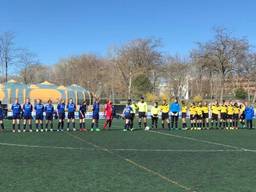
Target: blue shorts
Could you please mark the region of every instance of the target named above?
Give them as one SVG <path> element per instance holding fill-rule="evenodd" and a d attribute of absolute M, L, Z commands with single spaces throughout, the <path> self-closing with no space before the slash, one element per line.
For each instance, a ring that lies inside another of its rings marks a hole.
<path fill-rule="evenodd" d="M 23 116 L 25 120 L 29 120 L 32 119 L 32 115 L 30 114 L 24 114 Z"/>
<path fill-rule="evenodd" d="M 94 113 L 92 118 L 98 120 L 99 118 L 99 113 Z"/>
<path fill-rule="evenodd" d="M 4 117 L 3 115 L 0 115 L 0 119 L 1 121 L 5 118 Z"/>
<path fill-rule="evenodd" d="M 43 120 L 43 114 L 36 114 L 36 120 Z"/>
<path fill-rule="evenodd" d="M 59 114 L 58 118 L 62 120 L 65 119 L 65 113 L 59 113 L 58 116 Z"/>
<path fill-rule="evenodd" d="M 51 121 L 53 120 L 53 114 L 51 113 L 46 113 L 46 120 Z"/>
<path fill-rule="evenodd" d="M 132 116 L 130 115 L 125 115 L 125 117 L 124 118 L 128 120 L 131 120 L 132 118 Z"/>
<path fill-rule="evenodd" d="M 75 117 L 75 113 L 73 112 L 68 112 L 68 119 L 74 119 Z"/>
<path fill-rule="evenodd" d="M 13 114 L 13 119 L 16 119 L 14 120 L 19 119 L 20 119 L 20 114 Z"/>

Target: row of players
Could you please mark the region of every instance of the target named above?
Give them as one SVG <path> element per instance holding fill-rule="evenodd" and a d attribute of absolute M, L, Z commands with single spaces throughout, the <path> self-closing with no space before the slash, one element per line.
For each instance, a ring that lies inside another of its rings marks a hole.
<path fill-rule="evenodd" d="M 166 123 L 170 130 L 174 129 L 178 129 L 178 121 L 179 115 L 181 112 L 182 124 L 182 129 L 208 129 L 212 128 L 231 129 L 239 129 L 239 121 L 242 127 L 245 127 L 245 121 L 246 123 L 246 127 L 251 129 L 253 127 L 254 107 L 245 103 L 246 104 L 229 101 L 230 102 L 224 101 L 220 105 L 217 101 L 213 103 L 209 104 L 206 102 L 202 103 L 200 102 L 197 104 L 193 103 L 189 106 L 186 105 L 185 101 L 182 101 L 180 105 L 177 99 L 174 102 L 169 104 L 167 100 L 163 100 L 161 106 L 156 101 L 151 109 L 151 116 L 152 128 L 157 128 L 158 124 L 159 114 L 161 114 L 161 118 L 162 128 L 164 128 Z M 141 123 L 144 119 L 144 127 L 147 127 L 147 120 L 146 116 L 147 108 L 147 104 L 142 96 L 140 102 L 136 103 L 129 100 L 123 115 L 127 119 L 125 127 L 126 130 L 128 126 L 131 130 L 133 127 L 134 115 L 138 110 L 139 118 L 139 126 L 141 129 Z M 188 114 L 190 117 L 190 126 L 187 125 L 187 118 Z"/>
<path fill-rule="evenodd" d="M 182 113 L 182 129 L 188 129 L 186 118 L 188 113 L 190 116 L 190 129 L 209 129 L 211 123 L 211 128 L 224 128 L 237 129 L 239 120 L 243 127 L 246 119 L 248 129 L 252 127 L 252 121 L 254 114 L 254 108 L 246 104 L 239 104 L 225 101 L 219 105 L 218 102 L 208 105 L 206 102 L 196 105 L 193 103 L 188 107 L 183 100 L 180 105 L 177 99 L 174 102 L 169 104 L 167 100 L 163 100 L 160 106 L 156 101 L 151 109 L 152 128 L 157 128 L 158 124 L 159 115 L 161 112 L 162 122 L 162 127 L 163 129 L 166 123 L 169 129 L 178 129 L 178 122 L 179 114 Z M 53 130 L 53 121 L 55 110 L 51 100 L 44 106 L 39 98 L 33 107 L 28 98 L 23 105 L 20 104 L 17 98 L 11 108 L 13 115 L 13 132 L 16 132 L 16 124 L 19 132 L 21 131 L 20 119 L 23 119 L 23 131 L 26 131 L 26 126 L 29 125 L 29 131 L 32 131 L 32 111 L 35 110 L 35 119 L 36 131 L 39 131 L 39 126 L 41 131 L 44 131 L 43 121 L 45 112 L 46 125 L 45 123 L 45 130 Z M 142 128 L 142 122 L 144 123 L 144 127 L 147 127 L 147 118 L 148 106 L 143 97 L 141 99 L 138 103 L 131 100 L 129 100 L 127 105 L 122 114 L 126 121 L 125 126 L 125 130 L 129 129 L 133 130 L 135 114 L 138 113 L 139 121 L 139 128 Z M 62 98 L 59 102 L 56 110 L 58 118 L 58 130 L 61 132 L 64 128 L 65 113 L 66 109 L 68 113 L 67 120 L 67 130 L 70 130 L 70 124 L 72 123 L 74 132 L 76 130 L 75 125 L 75 111 L 78 109 L 71 98 L 67 106 Z M 92 110 L 92 116 L 91 131 L 100 131 L 98 123 L 100 108 L 99 99 L 96 98 Z M 111 127 L 114 113 L 112 104 L 110 100 L 108 100 L 104 108 L 105 119 L 104 128 Z M 81 131 L 85 130 L 85 117 L 88 106 L 85 100 L 79 108 L 79 122 Z M 3 130 L 4 129 L 3 118 L 3 110 L 0 106 L 0 124 Z M 209 121 L 209 114 L 211 114 L 211 118 Z"/>
<path fill-rule="evenodd" d="M 68 111 L 67 130 L 71 129 L 70 128 L 70 124 L 73 123 L 73 131 L 76 131 L 75 124 L 75 113 L 77 109 L 75 104 L 71 98 L 67 106 L 62 98 L 57 105 L 57 110 L 55 110 L 51 100 L 48 100 L 48 103 L 44 105 L 40 98 L 35 102 L 34 107 L 31 103 L 29 98 L 27 98 L 25 103 L 22 106 L 17 98 L 11 107 L 12 113 L 12 131 L 16 133 L 16 125 L 17 127 L 17 131 L 21 133 L 21 124 L 20 120 L 23 119 L 23 132 L 27 132 L 26 131 L 27 124 L 29 127 L 29 131 L 32 132 L 32 113 L 35 109 L 35 120 L 36 132 L 39 132 L 39 127 L 41 132 L 50 130 L 53 131 L 53 120 L 56 112 L 58 117 L 58 131 L 63 131 L 64 127 L 65 113 L 66 109 Z M 87 103 L 85 100 L 82 105 L 79 106 L 80 131 L 85 129 L 85 117 L 87 109 Z M 4 130 L 4 125 L 3 120 L 4 116 L 3 109 L 0 101 L 0 121 L 1 129 Z M 45 114 L 45 119 L 46 121 L 45 128 L 43 123 L 44 119 L 44 112 Z M 97 109 L 93 109 L 99 111 L 99 104 Z"/>

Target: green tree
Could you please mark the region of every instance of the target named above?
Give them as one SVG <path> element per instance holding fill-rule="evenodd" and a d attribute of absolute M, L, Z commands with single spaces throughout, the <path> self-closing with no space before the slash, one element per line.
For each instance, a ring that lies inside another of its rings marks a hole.
<path fill-rule="evenodd" d="M 133 88 L 134 92 L 134 96 L 138 97 L 139 96 L 143 95 L 147 93 L 152 92 L 153 88 L 153 86 L 151 82 L 148 77 L 144 74 L 139 74 L 141 75 L 136 76 L 133 81 L 132 83 L 134 90 Z"/>
<path fill-rule="evenodd" d="M 240 87 L 241 88 L 237 88 L 235 91 L 235 97 L 238 99 L 246 99 L 248 95 L 246 90 L 244 88 Z"/>

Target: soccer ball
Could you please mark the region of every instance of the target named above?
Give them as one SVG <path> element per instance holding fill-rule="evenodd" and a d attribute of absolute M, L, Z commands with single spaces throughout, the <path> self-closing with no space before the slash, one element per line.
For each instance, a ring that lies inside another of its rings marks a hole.
<path fill-rule="evenodd" d="M 149 131 L 150 129 L 151 128 L 147 126 L 146 128 L 145 126 L 145 131 Z"/>

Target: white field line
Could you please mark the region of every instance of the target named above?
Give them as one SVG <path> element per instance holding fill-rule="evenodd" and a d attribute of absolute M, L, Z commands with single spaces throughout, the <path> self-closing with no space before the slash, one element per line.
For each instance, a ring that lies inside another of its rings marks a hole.
<path fill-rule="evenodd" d="M 176 152 L 197 153 L 206 153 L 223 152 L 243 152 L 246 150 L 238 149 L 223 149 L 217 150 L 219 149 L 123 149 L 115 148 L 110 150 L 115 151 L 126 151 L 143 152 Z"/>
<path fill-rule="evenodd" d="M 207 140 L 199 139 L 190 137 L 182 136 L 174 134 L 168 133 L 159 132 L 159 131 L 150 130 L 147 132 L 156 133 L 162 135 L 184 139 L 198 142 L 205 143 L 209 144 L 216 145 L 220 146 L 234 149 L 238 151 L 245 151 L 252 152 L 256 152 L 256 150 L 253 150 L 240 147 L 232 145 L 225 144 L 217 142 L 215 142 Z M 119 128 L 119 127 L 114 125 L 111 127 Z"/>
<path fill-rule="evenodd" d="M 167 136 L 173 137 L 180 138 L 193 141 L 204 143 L 215 145 L 226 147 L 234 149 L 235 150 L 229 150 L 227 151 L 226 149 L 227 153 L 229 151 L 229 152 L 234 151 L 239 151 L 237 152 L 241 151 L 252 152 L 256 152 L 256 149 L 249 149 L 236 146 L 225 144 L 217 142 L 215 142 L 207 140 L 200 139 L 189 137 L 177 135 L 169 133 L 165 133 L 157 131 L 151 130 L 149 132 L 155 133 Z M 113 126 L 111 127 L 120 128 L 120 126 L 112 125 Z M 206 151 L 210 152 L 211 151 L 205 150 L 206 153 Z M 184 153 L 186 151 L 185 149 Z M 217 152 L 216 150 L 215 152 Z M 220 150 L 219 152 L 221 152 Z"/>
<path fill-rule="evenodd" d="M 55 146 L 48 146 L 34 145 L 22 144 L 6 143 L 0 143 L 0 146 L 8 146 L 17 147 L 30 148 L 34 148 L 49 149 L 59 149 L 74 150 L 89 150 L 93 151 L 96 149 L 92 148 L 81 148 L 71 147 Z"/>
<path fill-rule="evenodd" d="M 75 138 L 80 141 L 88 144 L 92 146 L 110 154 L 116 156 L 124 161 L 125 161 L 134 166 L 140 169 L 145 171 L 146 172 L 151 174 L 157 176 L 163 180 L 169 183 L 177 186 L 185 191 L 191 192 L 195 192 L 197 191 L 193 191 L 191 188 L 181 184 L 178 182 L 165 176 L 158 172 L 148 168 L 128 158 L 126 158 L 120 155 L 113 152 L 113 150 L 105 148 L 86 140 L 86 139 L 80 137 L 72 134 L 70 133 L 66 133 L 69 135 L 74 138 Z"/>
<path fill-rule="evenodd" d="M 256 153 L 256 150 L 242 150 L 222 149 L 218 150 L 214 149 L 145 149 L 127 148 L 113 148 L 115 149 L 110 149 L 108 150 L 115 151 L 126 151 L 145 152 L 180 152 L 197 153 L 206 152 L 204 153 L 210 152 L 208 153 L 215 152 L 238 152 L 251 151 L 255 151 Z M 100 149 L 94 148 L 82 148 L 58 146 L 51 146 L 33 145 L 24 144 L 6 143 L 0 143 L 0 146 L 23 147 L 21 148 L 33 148 L 52 149 L 76 150 L 95 151 Z M 101 148 L 100 150 L 102 150 Z M 105 148 L 104 150 L 106 150 Z"/>
<path fill-rule="evenodd" d="M 215 145 L 221 146 L 234 149 L 238 150 L 242 150 L 246 151 L 247 149 L 236 146 L 225 144 L 217 142 L 215 142 L 207 140 L 200 139 L 189 137 L 177 135 L 169 133 L 165 133 L 157 131 L 150 130 L 149 132 L 158 134 L 167 136 L 172 137 L 184 139 L 198 142 L 210 144 Z"/>

